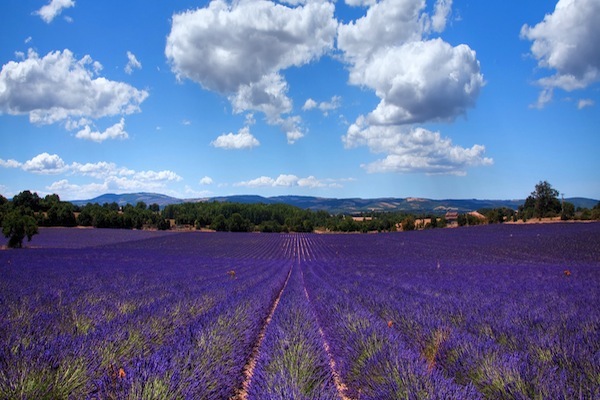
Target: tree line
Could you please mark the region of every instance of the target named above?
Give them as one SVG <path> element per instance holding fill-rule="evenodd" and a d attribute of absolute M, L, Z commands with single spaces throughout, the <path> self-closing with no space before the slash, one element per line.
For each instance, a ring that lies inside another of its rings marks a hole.
<path fill-rule="evenodd" d="M 221 202 L 203 202 L 199 203 L 185 203 L 166 206 L 162 212 L 164 217 L 174 221 L 175 226 L 192 226 L 198 229 L 208 229 L 220 231 L 245 232 L 249 231 L 270 232 L 311 232 L 317 229 L 335 232 L 380 231 L 389 231 L 396 230 L 401 221 L 407 217 L 407 213 L 372 213 L 359 216 L 355 216 L 340 214 L 331 214 L 322 210 L 317 211 L 309 210 L 281 203 L 273 204 L 248 204 Z"/>
<path fill-rule="evenodd" d="M 250 204 L 219 202 L 208 202 L 186 203 L 169 205 L 161 210 L 158 204 L 147 204 L 143 202 L 121 206 L 115 202 L 102 204 L 90 203 L 80 207 L 67 201 L 61 201 L 58 195 L 52 194 L 42 198 L 37 193 L 26 190 L 9 200 L 0 195 L 0 222 L 4 236 L 9 238 L 8 247 L 21 247 L 23 240 L 38 233 L 38 227 L 62 226 L 67 227 L 81 226 L 100 228 L 137 229 L 154 229 L 165 230 L 174 227 L 236 232 L 311 232 L 318 230 L 333 232 L 377 232 L 406 231 L 418 229 L 444 228 L 450 224 L 461 226 L 522 220 L 560 216 L 562 220 L 575 219 L 591 219 L 600 220 L 600 203 L 591 209 L 575 209 L 574 204 L 558 200 L 558 192 L 547 181 L 538 183 L 518 211 L 507 208 L 480 209 L 477 214 L 469 213 L 459 214 L 456 221 L 447 221 L 444 215 L 435 214 L 415 215 L 404 212 L 370 212 L 357 215 L 330 214 L 325 211 L 313 211 L 281 203 L 275 204 Z"/>

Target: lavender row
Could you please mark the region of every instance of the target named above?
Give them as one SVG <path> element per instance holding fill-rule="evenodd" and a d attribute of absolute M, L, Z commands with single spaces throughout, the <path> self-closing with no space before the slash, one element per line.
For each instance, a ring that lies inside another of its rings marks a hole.
<path fill-rule="evenodd" d="M 319 328 L 305 292 L 299 264 L 292 269 L 290 278 L 267 330 L 262 344 L 248 392 L 248 399 L 339 399 L 339 395 L 335 386 L 332 371 Z"/>
<path fill-rule="evenodd" d="M 243 369 L 269 306 L 280 289 L 287 271 L 279 260 L 250 260 L 223 258 L 197 258 L 203 247 L 214 248 L 216 237 L 174 257 L 168 252 L 149 248 L 141 241 L 132 249 L 101 248 L 81 250 L 32 249 L 26 252 L 1 252 L 0 256 L 3 278 L 0 282 L 0 398 L 226 398 L 234 394 L 241 383 Z"/>

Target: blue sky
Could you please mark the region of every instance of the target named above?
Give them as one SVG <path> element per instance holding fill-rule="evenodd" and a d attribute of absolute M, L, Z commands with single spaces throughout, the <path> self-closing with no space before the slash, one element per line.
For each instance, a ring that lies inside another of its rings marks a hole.
<path fill-rule="evenodd" d="M 55 193 L 68 200 L 91 198 L 101 194 L 148 191 L 188 198 L 241 194 L 278 195 L 291 194 L 330 197 L 402 197 L 509 199 L 526 197 L 540 180 L 546 180 L 567 197 L 580 196 L 600 199 L 600 112 L 600 46 L 600 4 L 595 0 L 509 1 L 425 0 L 267 1 L 150 1 L 144 0 L 88 2 L 68 0 L 36 1 L 7 0 L 0 2 L 0 193 L 8 197 L 28 188 L 41 194 Z"/>

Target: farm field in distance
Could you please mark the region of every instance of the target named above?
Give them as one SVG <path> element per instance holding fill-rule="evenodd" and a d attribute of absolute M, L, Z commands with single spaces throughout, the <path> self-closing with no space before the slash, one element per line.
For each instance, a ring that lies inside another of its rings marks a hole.
<path fill-rule="evenodd" d="M 517 399 L 600 398 L 600 223 L 557 223 L 524 225 L 495 225 L 381 234 L 284 234 L 165 232 L 45 228 L 22 250 L 0 250 L 0 399 Z"/>

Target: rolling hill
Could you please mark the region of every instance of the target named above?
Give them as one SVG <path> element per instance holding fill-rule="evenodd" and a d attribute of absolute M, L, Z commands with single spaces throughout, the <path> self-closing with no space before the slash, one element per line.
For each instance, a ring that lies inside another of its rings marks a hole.
<path fill-rule="evenodd" d="M 170 204 L 178 204 L 186 202 L 205 202 L 210 201 L 246 203 L 244 204 L 263 203 L 268 204 L 283 203 L 311 210 L 322 210 L 332 213 L 354 214 L 363 212 L 378 211 L 403 211 L 413 213 L 432 213 L 442 214 L 449 210 L 464 212 L 474 211 L 484 208 L 492 208 L 507 207 L 513 209 L 517 209 L 519 205 L 523 204 L 525 200 L 490 200 L 468 199 L 451 199 L 399 198 L 376 198 L 372 199 L 352 198 L 341 199 L 304 196 L 286 196 L 264 197 L 256 195 L 238 195 L 196 199 L 180 199 L 161 194 L 151 193 L 129 193 L 127 194 L 105 194 L 89 200 L 83 200 L 71 201 L 77 205 L 84 205 L 88 203 L 96 203 L 100 204 L 117 202 L 119 205 L 132 204 L 142 201 L 149 205 L 155 203 L 162 208 Z M 564 199 L 578 207 L 591 208 L 598 203 L 598 200 L 577 197 Z"/>

